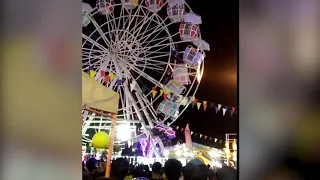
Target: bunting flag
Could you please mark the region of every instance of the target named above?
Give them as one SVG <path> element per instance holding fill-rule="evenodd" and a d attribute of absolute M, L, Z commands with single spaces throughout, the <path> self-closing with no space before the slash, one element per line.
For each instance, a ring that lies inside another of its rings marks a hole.
<path fill-rule="evenodd" d="M 109 82 L 110 78 L 109 74 L 108 76 L 107 74 L 105 77 L 105 83 L 107 84 Z"/>
<path fill-rule="evenodd" d="M 223 117 L 225 114 L 227 109 L 226 108 L 222 108 L 223 112 Z"/>
<path fill-rule="evenodd" d="M 115 78 L 115 74 L 111 72 L 109 75 L 111 81 Z"/>
<path fill-rule="evenodd" d="M 142 94 L 145 94 L 146 90 L 147 92 L 147 88 L 144 84 L 141 89 Z"/>
<path fill-rule="evenodd" d="M 97 73 L 95 72 L 97 71 L 91 70 L 90 71 L 90 77 L 94 78 Z"/>
<path fill-rule="evenodd" d="M 131 92 L 135 89 L 136 83 L 137 85 L 136 81 L 133 80 L 130 84 L 130 88 Z"/>
<path fill-rule="evenodd" d="M 171 125 L 176 128 L 177 132 L 179 129 L 182 133 L 184 131 L 185 136 L 186 140 L 188 137 L 186 136 L 189 136 L 185 133 L 189 133 L 190 137 L 190 140 L 192 140 L 192 135 L 197 136 L 201 139 L 203 136 L 204 138 L 204 140 L 213 141 L 215 142 L 213 143 L 221 143 L 226 141 L 224 140 L 222 140 L 217 138 L 211 137 L 207 135 L 201 133 L 197 133 L 193 131 L 190 131 L 189 124 L 187 124 L 185 128 L 179 127 L 180 126 Z M 187 140 L 186 141 L 187 143 Z"/>
<path fill-rule="evenodd" d="M 122 79 L 118 79 L 116 82 L 117 87 L 119 87 L 122 83 Z"/>
<path fill-rule="evenodd" d="M 201 104 L 200 102 L 197 102 L 197 108 L 199 111 Z"/>
<path fill-rule="evenodd" d="M 162 96 L 164 91 L 163 89 L 160 89 L 160 96 Z"/>
<path fill-rule="evenodd" d="M 207 101 L 203 101 L 203 107 L 204 111 L 206 111 L 207 105 Z"/>
<path fill-rule="evenodd" d="M 165 92 L 163 95 L 164 99 L 167 99 L 167 94 Z"/>
<path fill-rule="evenodd" d="M 105 71 L 100 70 L 102 71 L 100 71 L 100 76 L 103 77 L 105 77 Z"/>
<path fill-rule="evenodd" d="M 157 92 L 156 87 L 152 87 L 152 98 L 154 98 L 156 96 Z"/>
<path fill-rule="evenodd" d="M 221 104 L 211 102 L 204 100 L 200 100 L 196 97 L 192 96 L 187 97 L 180 95 L 179 96 L 175 95 L 166 88 L 160 88 L 158 93 L 157 87 L 153 87 L 148 89 L 146 85 L 143 85 L 141 88 L 142 93 L 145 94 L 149 94 L 151 93 L 152 98 L 154 98 L 158 95 L 159 96 L 163 96 L 163 100 L 169 99 L 173 102 L 178 104 L 182 106 L 185 106 L 190 104 L 193 109 L 196 105 L 196 109 L 199 110 L 203 107 L 203 111 L 207 111 L 209 105 L 210 109 L 214 109 L 216 113 L 220 113 L 224 116 L 229 115 L 227 116 L 232 116 L 237 113 L 237 109 L 234 107 L 225 106 Z M 114 79 L 116 75 L 110 71 L 109 75 L 104 75 L 107 73 L 104 71 L 100 71 L 102 77 L 104 76 L 106 84 L 113 80 Z M 133 80 L 129 83 L 129 86 L 131 91 L 136 90 L 137 82 Z M 89 65 L 89 70 L 90 70 L 89 74 L 91 77 L 95 77 L 96 73 L 93 69 L 93 67 Z M 126 79 L 122 78 L 124 79 L 117 80 L 116 85 L 118 86 L 123 84 L 126 80 Z"/>

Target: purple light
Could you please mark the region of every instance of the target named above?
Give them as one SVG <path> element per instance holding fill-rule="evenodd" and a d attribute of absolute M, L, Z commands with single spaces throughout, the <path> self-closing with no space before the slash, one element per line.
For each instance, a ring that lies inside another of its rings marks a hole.
<path fill-rule="evenodd" d="M 176 136 L 175 135 L 175 131 L 169 128 L 167 128 L 160 126 L 156 126 L 156 128 L 160 131 L 164 131 L 165 135 L 171 139 L 175 138 Z"/>
<path fill-rule="evenodd" d="M 152 152 L 153 148 L 151 145 L 149 147 L 147 151 L 146 147 L 147 149 L 148 139 L 149 138 L 140 138 L 140 140 L 139 140 L 143 154 L 143 156 L 151 157 L 152 155 L 153 154 L 149 152 Z M 153 142 L 156 147 L 157 141 L 156 139 L 152 139 Z"/>

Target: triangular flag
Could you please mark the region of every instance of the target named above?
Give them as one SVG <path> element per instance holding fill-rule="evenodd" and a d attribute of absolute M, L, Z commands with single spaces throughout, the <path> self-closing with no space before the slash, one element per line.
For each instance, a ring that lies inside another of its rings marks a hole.
<path fill-rule="evenodd" d="M 223 112 L 223 116 L 224 116 L 226 112 L 226 108 L 222 108 Z"/>
<path fill-rule="evenodd" d="M 167 94 L 165 92 L 163 95 L 164 99 L 167 99 Z"/>
<path fill-rule="evenodd" d="M 181 128 L 181 133 L 184 129 L 185 128 Z"/>
<path fill-rule="evenodd" d="M 190 97 L 187 97 L 187 102 L 189 105 L 191 98 Z"/>
<path fill-rule="evenodd" d="M 108 76 L 107 74 L 105 77 L 105 83 L 107 84 L 109 82 L 110 78 L 109 74 Z"/>
<path fill-rule="evenodd" d="M 219 140 L 220 143 L 222 143 L 222 140 Z"/>
<path fill-rule="evenodd" d="M 214 138 L 214 142 L 217 142 L 217 138 Z"/>
<path fill-rule="evenodd" d="M 173 96 L 173 102 L 176 102 L 177 98 L 176 96 Z"/>
<path fill-rule="evenodd" d="M 179 126 L 176 126 L 176 130 L 180 129 L 179 128 Z"/>
<path fill-rule="evenodd" d="M 145 95 L 145 93 L 147 89 L 146 85 L 143 85 L 141 89 L 143 95 L 144 93 Z"/>
<path fill-rule="evenodd" d="M 101 69 L 100 73 L 101 77 L 104 77 L 105 75 L 105 71 L 102 71 Z"/>
<path fill-rule="evenodd" d="M 152 97 L 154 98 L 156 96 L 157 92 L 156 87 L 152 87 Z"/>
<path fill-rule="evenodd" d="M 216 114 L 219 110 L 218 107 L 215 107 Z"/>
<path fill-rule="evenodd" d="M 218 109 L 219 111 L 222 105 L 220 104 L 218 104 Z"/>
<path fill-rule="evenodd" d="M 172 93 L 170 92 L 168 92 L 167 97 L 168 98 L 170 99 L 172 97 Z"/>
<path fill-rule="evenodd" d="M 179 51 L 176 49 L 175 48 L 172 52 L 172 53 L 174 56 L 178 56 L 179 55 Z"/>
<path fill-rule="evenodd" d="M 115 74 L 111 72 L 109 75 L 110 77 L 111 82 L 114 78 L 115 76 Z"/>
<path fill-rule="evenodd" d="M 206 111 L 207 107 L 207 104 L 203 104 L 204 111 Z"/>
<path fill-rule="evenodd" d="M 130 90 L 133 91 L 134 90 L 137 83 L 135 83 L 137 82 L 133 80 L 130 84 Z"/>
<path fill-rule="evenodd" d="M 212 137 L 209 137 L 210 142 L 212 139 Z"/>
<path fill-rule="evenodd" d="M 164 91 L 163 89 L 160 89 L 160 96 L 162 96 Z"/>
<path fill-rule="evenodd" d="M 89 66 L 89 70 L 93 70 L 93 66 Z"/>
<path fill-rule="evenodd" d="M 201 104 L 200 102 L 197 102 L 197 107 L 199 111 Z"/>
<path fill-rule="evenodd" d="M 195 132 L 191 131 L 191 135 Z"/>
<path fill-rule="evenodd" d="M 156 97 L 157 91 L 152 91 L 152 95 L 154 99 L 155 95 Z"/>
<path fill-rule="evenodd" d="M 196 105 L 198 101 L 199 100 L 195 98 L 193 101 Z"/>
<path fill-rule="evenodd" d="M 119 78 L 116 82 L 118 88 L 122 83 L 122 80 L 120 79 Z"/>
<path fill-rule="evenodd" d="M 204 136 L 205 141 L 207 138 L 207 136 Z"/>
<path fill-rule="evenodd" d="M 207 105 L 207 101 L 203 101 L 203 105 L 204 111 L 206 111 Z"/>
<path fill-rule="evenodd" d="M 210 105 L 211 109 L 212 108 L 214 107 L 214 103 L 211 102 Z"/>
<path fill-rule="evenodd" d="M 90 70 L 90 75 L 93 79 L 95 77 L 96 73 L 94 70 Z"/>
<path fill-rule="evenodd" d="M 204 135 L 200 134 L 200 138 Z"/>
<path fill-rule="evenodd" d="M 235 110 L 234 106 L 233 108 L 232 106 L 230 113 L 231 116 L 234 114 Z"/>

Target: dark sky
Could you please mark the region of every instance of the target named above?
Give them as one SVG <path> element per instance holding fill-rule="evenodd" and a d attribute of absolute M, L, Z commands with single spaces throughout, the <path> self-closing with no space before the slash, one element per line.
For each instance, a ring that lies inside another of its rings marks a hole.
<path fill-rule="evenodd" d="M 197 92 L 196 97 L 199 99 L 210 101 L 231 107 L 236 107 L 237 103 L 237 52 L 238 30 L 238 1 L 214 0 L 202 0 L 200 1 L 192 0 L 187 1 L 195 13 L 201 15 L 203 23 L 200 27 L 202 36 L 210 45 L 211 51 L 206 53 L 207 56 L 205 60 L 205 71 L 198 91 Z M 222 139 L 224 138 L 225 133 L 237 133 L 237 116 L 230 117 L 230 115 L 222 116 L 222 113 L 216 114 L 214 109 L 208 108 L 206 112 L 196 110 L 189 107 L 187 111 L 184 112 L 174 124 L 180 126 L 185 126 L 188 122 L 192 131 L 206 134 L 209 136 L 216 137 Z M 204 143 L 204 141 L 193 136 L 193 141 Z M 179 132 L 178 131 L 177 136 L 183 139 L 183 133 Z"/>

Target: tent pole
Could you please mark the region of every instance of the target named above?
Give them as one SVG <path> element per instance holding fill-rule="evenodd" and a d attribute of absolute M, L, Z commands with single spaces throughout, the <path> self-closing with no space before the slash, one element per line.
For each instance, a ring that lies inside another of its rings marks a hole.
<path fill-rule="evenodd" d="M 110 132 L 110 139 L 108 151 L 106 166 L 106 171 L 105 176 L 106 178 L 110 178 L 111 163 L 111 159 L 113 152 L 114 143 L 115 129 L 117 117 L 117 114 L 112 114 L 111 119 L 112 117 Z"/>

